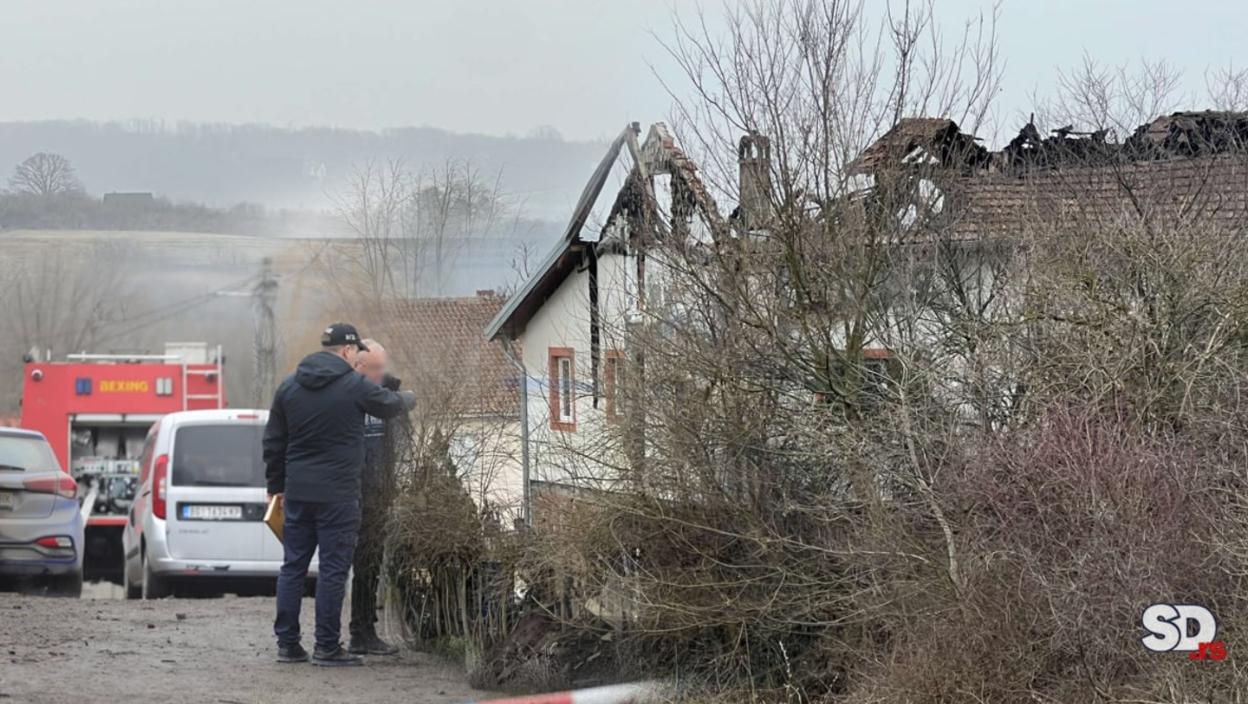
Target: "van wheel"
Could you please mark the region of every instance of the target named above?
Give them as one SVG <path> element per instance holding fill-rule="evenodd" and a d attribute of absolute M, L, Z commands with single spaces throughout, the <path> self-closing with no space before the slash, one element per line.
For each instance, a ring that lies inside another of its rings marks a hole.
<path fill-rule="evenodd" d="M 171 591 L 167 582 L 165 579 L 153 573 L 150 562 L 145 554 L 142 561 L 143 573 L 143 580 L 141 586 L 141 594 L 143 599 L 158 599 L 168 597 Z"/>
<path fill-rule="evenodd" d="M 128 563 L 123 568 L 123 586 L 124 594 L 126 599 L 138 599 L 142 597 L 142 584 L 134 582 L 131 577 L 131 570 Z"/>

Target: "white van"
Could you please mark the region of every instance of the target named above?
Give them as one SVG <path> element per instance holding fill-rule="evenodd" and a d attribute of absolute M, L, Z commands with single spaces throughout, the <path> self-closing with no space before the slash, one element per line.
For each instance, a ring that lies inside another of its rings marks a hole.
<path fill-rule="evenodd" d="M 174 587 L 188 586 L 211 592 L 273 593 L 284 550 L 263 520 L 266 508 L 262 439 L 268 411 L 223 409 L 179 412 L 163 416 L 148 432 L 140 462 L 139 487 L 123 534 L 125 591 L 127 598 L 158 598 L 169 595 Z M 308 575 L 317 574 L 315 558 Z"/>

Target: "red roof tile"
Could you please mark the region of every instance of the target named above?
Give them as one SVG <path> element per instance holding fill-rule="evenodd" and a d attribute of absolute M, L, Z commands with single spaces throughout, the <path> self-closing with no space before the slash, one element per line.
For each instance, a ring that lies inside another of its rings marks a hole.
<path fill-rule="evenodd" d="M 404 379 L 404 387 L 412 389 L 429 401 L 451 409 L 457 415 L 508 415 L 518 413 L 519 395 L 519 373 L 508 361 L 500 345 L 486 339 L 482 333 L 504 304 L 504 299 L 490 291 L 481 291 L 477 296 L 461 298 L 433 298 L 392 301 L 386 307 L 386 329 L 389 339 L 378 339 L 386 347 L 395 373 Z"/>
<path fill-rule="evenodd" d="M 1172 225 L 1198 218 L 1201 224 L 1239 229 L 1248 217 L 1248 162 L 1242 154 L 1219 155 L 1081 168 L 1039 170 L 1015 176 L 985 174 L 949 179 L 941 184 L 951 200 L 949 227 L 959 236 L 968 238 L 1013 234 L 1060 217 L 1067 222 L 1074 220 L 1104 225 L 1129 214 L 1145 213 L 1155 222 Z"/>
<path fill-rule="evenodd" d="M 957 125 L 947 118 L 913 117 L 900 119 L 894 126 L 864 150 L 849 167 L 850 173 L 863 173 L 900 164 L 905 157 L 919 147 L 926 147 L 936 140 L 940 134 L 951 129 L 957 131 Z"/>

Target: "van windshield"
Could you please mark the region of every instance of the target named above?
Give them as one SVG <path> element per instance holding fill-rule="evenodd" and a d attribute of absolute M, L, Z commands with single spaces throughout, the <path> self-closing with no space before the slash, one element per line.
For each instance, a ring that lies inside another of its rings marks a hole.
<path fill-rule="evenodd" d="M 265 487 L 261 442 L 264 426 L 252 424 L 222 424 L 218 425 L 196 425 L 180 427 L 175 434 L 172 463 L 172 484 L 178 486 Z"/>

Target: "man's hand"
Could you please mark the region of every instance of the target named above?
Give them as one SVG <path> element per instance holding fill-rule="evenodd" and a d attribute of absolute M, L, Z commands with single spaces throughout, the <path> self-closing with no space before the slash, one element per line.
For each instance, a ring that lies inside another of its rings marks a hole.
<path fill-rule="evenodd" d="M 401 379 L 391 374 L 386 373 L 383 378 L 381 384 L 382 387 L 395 392 L 399 391 L 401 384 Z"/>
<path fill-rule="evenodd" d="M 284 493 L 278 493 L 276 494 L 269 494 L 268 497 L 269 502 L 272 502 L 275 498 L 277 501 L 277 506 L 283 508 L 284 508 Z"/>

